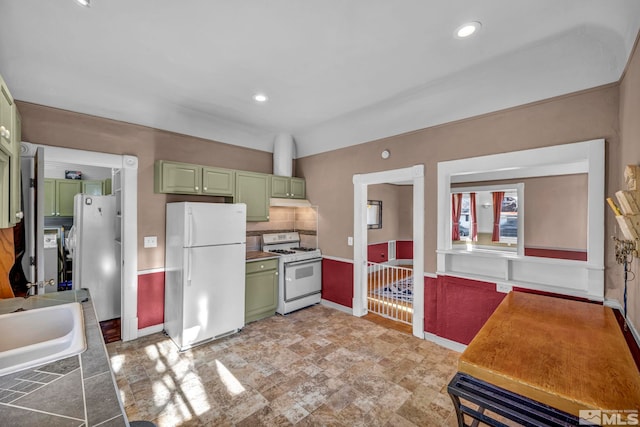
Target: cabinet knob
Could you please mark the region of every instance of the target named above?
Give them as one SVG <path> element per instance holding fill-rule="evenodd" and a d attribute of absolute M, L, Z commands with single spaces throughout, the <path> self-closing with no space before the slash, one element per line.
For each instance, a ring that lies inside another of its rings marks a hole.
<path fill-rule="evenodd" d="M 290 194 L 288 193 L 286 193 L 286 196 L 290 196 Z"/>
<path fill-rule="evenodd" d="M 195 190 L 199 190 L 199 187 L 197 186 L 195 186 Z"/>
<path fill-rule="evenodd" d="M 262 265 L 261 263 L 260 268 L 263 269 L 264 267 L 263 263 Z"/>
<path fill-rule="evenodd" d="M 203 190 L 206 191 L 207 191 L 208 188 L 207 187 L 203 187 Z M 196 187 L 196 189 L 197 189 L 197 188 Z"/>
<path fill-rule="evenodd" d="M 24 214 L 21 210 L 19 213 L 18 211 L 15 215 L 17 219 L 23 219 L 24 215 Z"/>

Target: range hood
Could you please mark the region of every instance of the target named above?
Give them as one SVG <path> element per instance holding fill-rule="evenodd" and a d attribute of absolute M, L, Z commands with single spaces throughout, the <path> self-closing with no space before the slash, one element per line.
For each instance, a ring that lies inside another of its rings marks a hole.
<path fill-rule="evenodd" d="M 308 200 L 304 199 L 277 198 L 270 198 L 270 206 L 279 207 L 311 207 L 312 205 Z"/>
<path fill-rule="evenodd" d="M 273 161 L 273 171 L 274 175 L 292 177 L 292 168 L 295 149 L 295 144 L 292 135 L 285 133 L 277 134 L 274 140 Z M 312 206 L 308 200 L 302 199 L 278 198 L 270 198 L 270 206 L 279 207 L 308 207 Z"/>

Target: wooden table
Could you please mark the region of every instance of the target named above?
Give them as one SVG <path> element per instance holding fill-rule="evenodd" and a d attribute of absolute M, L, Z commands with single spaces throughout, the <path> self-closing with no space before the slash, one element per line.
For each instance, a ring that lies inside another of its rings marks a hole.
<path fill-rule="evenodd" d="M 459 373 L 449 386 L 450 393 L 456 405 L 454 381 L 458 378 L 477 380 L 481 385 L 477 392 L 481 394 L 482 383 L 506 390 L 508 394 L 522 397 L 544 408 L 546 404 L 577 419 L 580 409 L 618 410 L 640 410 L 640 375 L 611 308 L 596 304 L 512 291 L 502 302 L 461 356 L 459 360 Z M 456 409 L 460 415 L 459 400 Z"/>

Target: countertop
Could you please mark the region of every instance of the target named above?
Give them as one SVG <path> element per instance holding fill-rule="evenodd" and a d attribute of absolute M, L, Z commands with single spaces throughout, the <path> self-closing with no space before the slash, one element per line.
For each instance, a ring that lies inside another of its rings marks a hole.
<path fill-rule="evenodd" d="M 278 258 L 280 256 L 279 255 L 267 252 L 259 251 L 247 251 L 246 254 L 246 261 L 250 261 L 261 260 Z"/>
<path fill-rule="evenodd" d="M 87 343 L 87 349 L 82 353 L 33 368 L 26 369 L 0 377 L 0 417 L 3 425 L 18 426 L 93 426 L 99 424 L 106 427 L 127 426 L 128 422 L 120 401 L 101 332 L 96 317 L 94 308 L 87 290 L 78 290 L 53 293 L 27 298 L 14 298 L 0 300 L 0 314 L 9 313 L 19 308 L 27 310 L 75 302 L 82 303 Z M 37 328 L 37 325 L 25 325 L 25 328 Z"/>
<path fill-rule="evenodd" d="M 479 379 L 577 416 L 582 409 L 621 410 L 640 410 L 640 375 L 611 308 L 602 305 L 519 292 L 510 292 L 459 358 L 459 371 Z"/>

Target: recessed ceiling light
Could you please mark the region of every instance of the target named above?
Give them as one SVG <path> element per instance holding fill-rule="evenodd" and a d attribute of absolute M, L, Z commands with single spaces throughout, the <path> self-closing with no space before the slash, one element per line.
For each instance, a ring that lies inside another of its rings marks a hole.
<path fill-rule="evenodd" d="M 469 37 L 477 32 L 481 27 L 481 22 L 472 22 L 466 23 L 456 29 L 455 34 L 456 38 L 460 38 L 460 39 Z"/>
<path fill-rule="evenodd" d="M 90 7 L 90 0 L 75 0 L 78 4 L 84 7 Z"/>
<path fill-rule="evenodd" d="M 258 93 L 254 95 L 253 98 L 256 102 L 263 103 L 267 101 L 268 99 L 268 98 L 265 94 L 259 93 Z"/>

